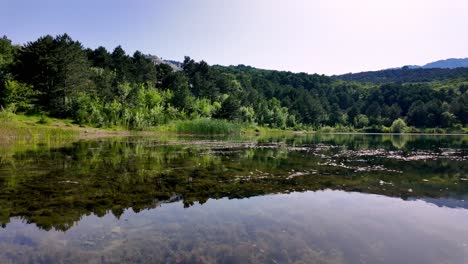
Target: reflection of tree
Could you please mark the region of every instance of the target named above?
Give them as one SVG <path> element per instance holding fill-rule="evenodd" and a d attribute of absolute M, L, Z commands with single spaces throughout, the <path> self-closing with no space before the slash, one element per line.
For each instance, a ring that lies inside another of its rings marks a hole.
<path fill-rule="evenodd" d="M 392 135 L 391 137 L 391 141 L 393 146 L 398 149 L 404 149 L 410 137 L 406 136 Z"/>
<path fill-rule="evenodd" d="M 228 198 L 241 198 L 274 193 L 287 193 L 293 191 L 332 189 L 373 193 L 401 197 L 441 197 L 468 194 L 468 186 L 459 180 L 460 172 L 466 171 L 466 164 L 449 160 L 402 162 L 396 160 L 376 159 L 368 162 L 379 162 L 387 167 L 402 169 L 404 174 L 377 172 L 363 172 L 358 174 L 340 167 L 318 165 L 323 161 L 319 154 L 331 157 L 346 147 L 359 149 L 364 146 L 374 148 L 394 148 L 392 138 L 385 140 L 381 137 L 364 137 L 360 135 L 346 135 L 333 137 L 329 135 L 309 135 L 303 137 L 285 136 L 278 141 L 270 138 L 263 139 L 261 143 L 245 147 L 227 142 L 215 145 L 179 144 L 158 144 L 153 141 L 141 139 L 92 141 L 81 141 L 62 148 L 38 148 L 27 151 L 21 151 L 9 156 L 9 162 L 0 164 L 0 223 L 7 223 L 11 217 L 18 216 L 45 229 L 67 230 L 84 215 L 95 214 L 101 217 L 110 211 L 117 217 L 121 216 L 124 210 L 130 207 L 135 211 L 156 207 L 162 203 L 182 200 L 185 207 L 192 206 L 195 202 L 204 203 L 209 199 Z M 407 148 L 423 147 L 436 142 L 416 139 L 407 142 Z M 311 146 L 311 151 L 289 150 L 289 146 Z M 346 146 L 338 148 L 324 148 L 317 153 L 316 142 L 328 146 Z M 305 172 L 303 176 L 288 178 L 292 171 Z M 421 184 L 421 174 L 431 182 Z M 382 185 L 379 181 L 392 182 L 392 186 Z M 316 174 L 306 174 L 312 170 L 320 172 Z"/>

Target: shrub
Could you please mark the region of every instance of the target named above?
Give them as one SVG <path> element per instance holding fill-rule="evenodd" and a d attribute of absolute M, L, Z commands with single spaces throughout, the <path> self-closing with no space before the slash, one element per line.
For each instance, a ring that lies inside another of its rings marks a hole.
<path fill-rule="evenodd" d="M 36 101 L 36 97 L 40 94 L 38 91 L 34 90 L 32 86 L 27 84 L 22 83 L 15 80 L 9 80 L 5 82 L 4 100 L 3 100 L 6 106 L 17 110 L 21 112 L 28 112 L 34 108 L 34 102 Z"/>
<path fill-rule="evenodd" d="M 367 126 L 369 124 L 369 120 L 367 116 L 362 114 L 360 115 L 358 115 L 355 119 L 355 123 L 358 128 L 362 128 Z"/>
<path fill-rule="evenodd" d="M 402 133 L 406 131 L 407 129 L 407 125 L 403 119 L 399 118 L 395 120 L 394 120 L 391 126 L 391 131 L 394 133 Z"/>
<path fill-rule="evenodd" d="M 36 122 L 39 124 L 48 124 L 50 123 L 50 119 L 44 114 L 41 114 L 39 120 Z"/>

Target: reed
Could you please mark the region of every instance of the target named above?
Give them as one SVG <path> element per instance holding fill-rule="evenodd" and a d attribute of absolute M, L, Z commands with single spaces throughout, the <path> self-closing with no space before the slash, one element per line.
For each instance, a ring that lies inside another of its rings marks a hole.
<path fill-rule="evenodd" d="M 175 121 L 173 127 L 171 128 L 176 130 L 174 132 L 180 133 L 199 134 L 240 134 L 242 126 L 241 125 L 224 120 L 213 119 L 203 118 L 198 119 L 178 121 Z"/>

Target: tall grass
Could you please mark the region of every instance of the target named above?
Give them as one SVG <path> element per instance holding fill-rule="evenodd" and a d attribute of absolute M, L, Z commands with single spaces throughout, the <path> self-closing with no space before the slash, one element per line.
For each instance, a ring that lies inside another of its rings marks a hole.
<path fill-rule="evenodd" d="M 10 152 L 12 149 L 32 147 L 38 144 L 55 145 L 59 145 L 74 139 L 78 136 L 78 131 L 56 127 L 48 125 L 40 124 L 41 117 L 29 117 L 16 115 L 6 110 L 0 110 L 0 153 Z"/>
<path fill-rule="evenodd" d="M 178 133 L 199 134 L 239 134 L 241 130 L 241 125 L 224 120 L 213 119 L 203 118 L 192 120 L 175 121 L 173 127 L 169 130 L 174 130 Z"/>

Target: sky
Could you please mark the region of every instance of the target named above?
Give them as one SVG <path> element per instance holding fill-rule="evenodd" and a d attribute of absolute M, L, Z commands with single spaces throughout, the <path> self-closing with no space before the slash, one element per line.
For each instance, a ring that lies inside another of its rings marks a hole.
<path fill-rule="evenodd" d="M 468 0 L 125 0 L 0 0 L 0 35 L 5 35 L 17 44 L 22 44 L 47 34 L 54 35 L 68 33 L 73 39 L 78 40 L 86 47 L 95 48 L 102 45 L 111 51 L 119 44 L 130 54 L 137 50 L 164 58 L 182 61 L 185 55 L 197 60 L 204 60 L 210 64 L 231 65 L 245 64 L 260 68 L 324 74 L 329 75 L 382 69 L 407 65 L 420 65 L 440 59 L 468 57 Z"/>

